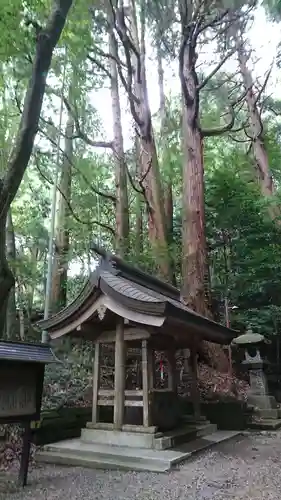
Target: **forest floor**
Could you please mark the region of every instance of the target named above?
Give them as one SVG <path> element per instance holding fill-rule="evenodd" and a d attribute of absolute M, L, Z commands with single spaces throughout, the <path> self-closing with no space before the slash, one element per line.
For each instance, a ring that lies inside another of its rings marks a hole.
<path fill-rule="evenodd" d="M 268 433 L 268 432 L 245 434 L 241 439 L 221 445 L 183 464 L 177 469 L 169 473 L 165 474 L 95 470 L 54 466 L 34 467 L 31 471 L 29 477 L 29 485 L 23 490 L 16 490 L 12 487 L 5 486 L 3 482 L 0 491 L 0 500 L 128 500 L 264 500 L 280 500 L 281 482 L 280 466 L 281 448 L 281 432 Z"/>

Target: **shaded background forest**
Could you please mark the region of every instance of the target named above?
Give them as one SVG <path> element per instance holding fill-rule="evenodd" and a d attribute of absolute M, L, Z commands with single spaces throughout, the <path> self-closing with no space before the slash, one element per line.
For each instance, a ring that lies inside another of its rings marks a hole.
<path fill-rule="evenodd" d="M 5 339 L 40 340 L 40 333 L 31 325 L 45 313 L 55 313 L 73 299 L 97 262 L 90 247 L 93 240 L 109 251 L 116 252 L 130 262 L 177 285 L 182 291 L 183 300 L 194 310 L 240 330 L 250 327 L 261 334 L 279 334 L 281 315 L 281 251 L 280 185 L 281 163 L 279 77 L 279 44 L 268 44 L 268 56 L 253 38 L 253 27 L 257 21 L 267 30 L 279 33 L 279 4 L 262 5 L 240 1 L 231 2 L 197 1 L 141 0 L 137 2 L 98 2 L 92 5 L 83 0 L 72 5 L 65 28 L 53 55 L 31 157 L 20 173 L 15 170 L 13 175 L 20 185 L 18 190 L 11 182 L 10 198 L 1 202 L 0 247 L 5 242 L 5 256 L 0 252 L 1 280 L 5 281 L 6 257 L 15 279 L 7 303 L 1 299 L 1 306 L 5 313 L 1 337 Z M 11 170 L 11 150 L 17 146 L 17 132 L 23 112 L 26 108 L 25 95 L 34 62 L 34 55 L 48 16 L 51 2 L 5 0 L 2 9 L 0 51 L 0 125 L 2 189 Z M 54 228 L 54 237 L 50 246 L 52 224 Z M 63 0 L 54 3 L 61 9 Z"/>

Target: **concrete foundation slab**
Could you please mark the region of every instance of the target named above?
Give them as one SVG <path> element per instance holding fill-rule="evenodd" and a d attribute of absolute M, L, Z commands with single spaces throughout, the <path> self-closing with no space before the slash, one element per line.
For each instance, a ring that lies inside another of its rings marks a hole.
<path fill-rule="evenodd" d="M 128 447 L 124 446 L 114 446 L 106 444 L 96 444 L 83 442 L 79 439 L 68 440 L 46 446 L 36 454 L 36 461 L 41 462 L 95 468 L 132 470 L 145 470 L 157 472 L 164 472 L 169 471 L 172 467 L 181 462 L 192 457 L 193 454 L 201 451 L 212 446 L 238 436 L 241 433 L 234 431 L 217 431 L 215 432 L 190 442 L 171 450 L 160 450 Z"/>

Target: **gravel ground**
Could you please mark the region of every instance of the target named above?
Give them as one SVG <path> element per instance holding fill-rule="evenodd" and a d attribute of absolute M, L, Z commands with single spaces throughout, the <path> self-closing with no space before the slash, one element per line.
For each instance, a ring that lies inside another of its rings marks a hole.
<path fill-rule="evenodd" d="M 108 471 L 61 467 L 57 466 L 47 466 L 35 468 L 29 473 L 29 486 L 21 491 L 2 485 L 0 492 L 0 500 L 176 500 L 280 500 L 281 482 L 280 466 L 281 450 L 281 432 L 264 433 L 246 435 L 238 441 L 231 441 L 182 464 L 178 469 L 166 474 Z"/>

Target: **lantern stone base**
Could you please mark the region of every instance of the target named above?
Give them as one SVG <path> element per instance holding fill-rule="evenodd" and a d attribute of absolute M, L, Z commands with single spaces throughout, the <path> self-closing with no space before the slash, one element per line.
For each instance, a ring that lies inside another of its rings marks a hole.
<path fill-rule="evenodd" d="M 263 430 L 274 431 L 281 428 L 281 419 L 263 418 L 262 418 L 257 417 L 253 418 L 249 425 L 249 428 L 255 430 Z"/>
<path fill-rule="evenodd" d="M 276 400 L 274 396 L 264 395 L 259 395 L 251 393 L 249 393 L 248 396 L 248 403 L 256 407 L 260 410 L 273 409 L 277 409 L 277 404 Z"/>
<path fill-rule="evenodd" d="M 258 408 L 255 413 L 255 414 L 261 418 L 266 419 L 272 419 L 276 420 L 278 419 L 280 414 L 280 410 L 276 409 L 262 409 Z"/>

